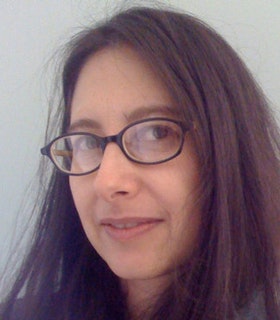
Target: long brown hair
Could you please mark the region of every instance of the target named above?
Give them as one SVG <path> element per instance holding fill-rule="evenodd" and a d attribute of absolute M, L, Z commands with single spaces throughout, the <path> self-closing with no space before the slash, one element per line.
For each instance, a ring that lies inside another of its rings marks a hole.
<path fill-rule="evenodd" d="M 132 8 L 115 15 L 110 19 L 80 33 L 70 42 L 62 76 L 63 90 L 63 104 L 60 108 L 62 134 L 69 125 L 71 102 L 79 72 L 89 57 L 104 47 L 129 45 L 148 62 L 163 83 L 181 112 L 184 122 L 194 121 L 196 129 L 193 136 L 200 163 L 202 182 L 201 188 L 202 222 L 199 247 L 186 265 L 178 270 L 176 278 L 149 311 L 149 319 L 233 319 L 243 314 L 257 296 L 261 299 L 264 311 L 269 319 L 279 318 L 276 294 L 277 265 L 276 256 L 276 236 L 279 230 L 280 205 L 278 200 L 280 175 L 279 166 L 279 132 L 264 95 L 243 63 L 234 51 L 216 32 L 199 20 L 189 15 L 166 10 L 147 8 Z M 21 319 L 43 319 L 46 313 L 48 319 L 124 319 L 126 314 L 125 299 L 120 289 L 118 280 L 88 242 L 81 226 L 72 198 L 66 177 L 54 171 L 47 193 L 42 201 L 41 212 L 30 251 L 5 304 L 4 318 L 9 320 L 20 290 L 25 289 L 24 308 Z"/>

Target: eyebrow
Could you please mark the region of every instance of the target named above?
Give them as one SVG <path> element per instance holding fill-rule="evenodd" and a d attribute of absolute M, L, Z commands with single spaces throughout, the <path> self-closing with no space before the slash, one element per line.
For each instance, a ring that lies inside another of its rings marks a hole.
<path fill-rule="evenodd" d="M 175 108 L 170 106 L 164 105 L 156 105 L 154 106 L 142 106 L 130 112 L 123 113 L 123 115 L 128 124 L 129 124 L 138 120 L 142 120 L 142 119 L 151 117 L 152 116 L 165 116 L 175 118 L 173 117 L 179 118 L 179 111 Z M 101 129 L 102 127 L 100 123 L 92 119 L 88 118 L 83 118 L 77 120 L 70 124 L 69 128 L 68 128 L 67 132 L 71 133 L 77 131 L 85 129 L 88 130 L 97 129 Z"/>
<path fill-rule="evenodd" d="M 77 131 L 79 131 L 83 129 L 87 129 L 87 130 L 95 128 L 97 129 L 101 128 L 100 124 L 96 121 L 88 118 L 83 118 L 81 119 L 80 119 L 71 123 L 67 130 L 67 133 L 71 133 Z"/>
<path fill-rule="evenodd" d="M 130 123 L 147 117 L 156 116 L 163 116 L 178 117 L 179 113 L 177 109 L 171 106 L 167 105 L 154 105 L 152 106 L 143 106 L 136 109 L 130 112 L 126 113 L 124 113 L 124 116 L 128 123 Z"/>

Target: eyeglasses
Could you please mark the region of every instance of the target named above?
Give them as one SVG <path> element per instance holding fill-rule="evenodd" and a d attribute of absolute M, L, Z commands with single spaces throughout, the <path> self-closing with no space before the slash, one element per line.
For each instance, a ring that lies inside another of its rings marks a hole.
<path fill-rule="evenodd" d="M 170 119 L 162 118 L 151 118 L 142 120 L 132 123 L 115 135 L 103 137 L 90 133 L 84 132 L 71 133 L 62 135 L 56 138 L 41 150 L 42 154 L 48 156 L 57 168 L 60 171 L 68 175 L 72 175 L 76 176 L 88 174 L 98 169 L 102 161 L 104 151 L 108 143 L 113 142 L 117 144 L 128 159 L 134 162 L 142 164 L 157 164 L 171 160 L 181 153 L 183 146 L 185 134 L 190 128 L 184 125 L 182 122 Z"/>

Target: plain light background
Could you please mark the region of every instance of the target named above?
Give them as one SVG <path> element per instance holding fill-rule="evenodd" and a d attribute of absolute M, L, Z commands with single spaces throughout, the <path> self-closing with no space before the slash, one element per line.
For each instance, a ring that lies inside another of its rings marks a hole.
<path fill-rule="evenodd" d="M 83 0 L 79 1 L 71 0 L 0 0 L 0 153 L 0 270 L 6 261 L 11 239 L 15 237 L 15 231 L 16 221 L 24 221 L 28 216 L 28 212 L 23 211 L 23 199 L 32 203 L 33 197 L 37 191 L 29 187 L 36 174 L 40 157 L 39 149 L 43 146 L 44 136 L 49 100 L 50 84 L 55 74 L 51 61 L 54 53 L 68 38 L 82 27 L 111 13 L 118 4 L 125 1 L 91 0 Z M 224 36 L 243 58 L 263 88 L 277 114 L 280 110 L 280 92 L 279 88 L 280 68 L 280 0 L 171 0 L 162 2 L 192 13 L 208 23 Z M 138 1 L 137 4 L 146 4 L 154 1 Z"/>

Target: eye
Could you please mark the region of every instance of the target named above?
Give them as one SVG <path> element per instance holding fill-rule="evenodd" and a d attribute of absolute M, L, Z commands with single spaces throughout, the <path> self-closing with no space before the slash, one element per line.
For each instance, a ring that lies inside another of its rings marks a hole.
<path fill-rule="evenodd" d="M 153 128 L 152 129 L 152 136 L 156 138 L 157 139 L 162 139 L 167 137 L 169 133 L 170 130 L 168 129 L 171 129 L 165 126 L 157 126 Z"/>
<path fill-rule="evenodd" d="M 161 140 L 165 139 L 169 139 L 177 135 L 175 130 L 172 127 L 165 124 L 150 124 L 152 125 L 145 126 L 137 135 L 140 140 L 145 141 Z"/>
<path fill-rule="evenodd" d="M 97 139 L 93 136 L 87 135 L 83 135 L 85 136 L 76 136 L 72 141 L 72 147 L 74 151 L 86 151 L 95 149 L 99 147 L 99 143 Z"/>

